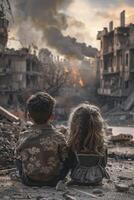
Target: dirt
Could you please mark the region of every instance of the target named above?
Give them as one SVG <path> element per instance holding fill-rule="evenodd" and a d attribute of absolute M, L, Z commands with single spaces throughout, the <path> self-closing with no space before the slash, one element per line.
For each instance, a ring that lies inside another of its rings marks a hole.
<path fill-rule="evenodd" d="M 51 200 L 74 199 L 81 200 L 94 199 L 98 199 L 103 200 L 107 199 L 114 200 L 133 200 L 134 194 L 134 161 L 119 160 L 117 161 L 114 159 L 109 159 L 107 169 L 110 175 L 110 180 L 104 180 L 102 185 L 94 187 L 90 186 L 91 187 L 81 186 L 69 186 L 66 191 L 62 192 L 63 191 L 56 191 L 56 189 L 55 188 L 45 187 L 37 188 L 39 187 L 28 187 L 23 185 L 19 179 L 15 180 L 15 177 L 13 176 L 14 172 L 10 172 L 9 174 L 5 175 L 0 174 L 0 200 L 29 200 L 27 199 L 36 200 Z M 116 187 L 117 184 L 121 186 L 124 185 L 128 187 L 128 191 L 125 191 L 119 192 Z"/>
<path fill-rule="evenodd" d="M 122 146 L 111 144 L 109 146 L 109 156 L 112 157 L 108 159 L 107 170 L 110 175 L 110 180 L 104 180 L 102 185 L 92 187 L 92 186 L 88 187 L 76 186 L 72 185 L 68 187 L 65 191 L 56 191 L 56 188 L 44 187 L 39 188 L 37 187 L 28 187 L 22 184 L 20 180 L 17 175 L 17 172 L 14 165 L 14 153 L 15 144 L 18 138 L 17 132 L 21 129 L 25 127 L 19 125 L 2 120 L 0 122 L 0 200 L 50 200 L 78 200 L 97 199 L 104 200 L 108 199 L 113 200 L 133 200 L 134 194 L 134 158 L 133 160 L 134 154 L 134 147 L 129 145 L 127 146 Z M 12 168 L 10 170 L 7 168 Z"/>
<path fill-rule="evenodd" d="M 14 165 L 14 151 L 18 137 L 18 134 L 20 130 L 20 126 L 19 124 L 10 122 L 4 119 L 2 120 L 0 120 L 0 169 L 9 168 Z"/>

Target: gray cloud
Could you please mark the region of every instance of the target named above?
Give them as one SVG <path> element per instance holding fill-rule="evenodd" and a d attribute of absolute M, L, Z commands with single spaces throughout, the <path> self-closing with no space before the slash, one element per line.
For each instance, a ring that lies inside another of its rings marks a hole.
<path fill-rule="evenodd" d="M 94 56 L 96 54 L 97 50 L 96 48 L 92 48 L 91 46 L 87 46 L 85 43 L 81 43 L 77 42 L 76 38 L 72 38 L 69 36 L 63 36 L 63 34 L 57 28 L 51 27 L 46 31 L 45 35 L 47 38 L 48 43 L 51 47 L 55 47 L 59 52 L 64 54 L 68 56 L 72 56 L 81 59 L 85 56 L 90 57 Z"/>
<path fill-rule="evenodd" d="M 134 6 L 134 0 L 123 0 L 125 1 L 117 0 L 86 0 L 89 4 L 95 6 L 95 7 L 100 8 L 101 7 L 102 8 L 115 7 L 123 3 L 128 4 L 126 5 Z"/>
<path fill-rule="evenodd" d="M 115 18 L 119 19 L 113 14 L 108 13 L 110 12 L 104 11 L 99 11 L 95 13 L 95 14 L 96 17 L 100 17 L 106 19 L 108 18 L 113 19 L 114 18 L 115 20 Z"/>
<path fill-rule="evenodd" d="M 63 36 L 62 31 L 67 29 L 68 27 L 70 18 L 62 11 L 69 6 L 73 1 L 74 0 L 20 0 L 15 0 L 16 2 L 16 10 L 15 14 L 17 21 L 18 27 L 20 27 L 18 31 L 18 35 L 20 39 L 24 38 L 24 36 L 28 38 L 27 35 L 27 28 L 28 26 L 25 26 L 28 22 L 30 27 L 31 24 L 31 29 L 32 31 L 33 27 L 38 30 L 41 30 L 43 34 L 43 38 L 46 40 L 48 45 L 56 49 L 62 54 L 69 56 L 74 56 L 80 59 L 84 56 L 94 56 L 96 52 L 96 49 L 86 45 L 87 44 L 76 42 L 78 41 L 74 38 L 69 37 L 71 36 Z M 80 22 L 72 18 L 73 27 L 74 26 L 78 27 L 79 26 L 83 27 L 83 23 Z M 32 34 L 31 32 L 31 36 L 32 38 Z M 29 29 L 28 32 L 29 34 Z M 23 37 L 22 35 L 23 32 Z"/>

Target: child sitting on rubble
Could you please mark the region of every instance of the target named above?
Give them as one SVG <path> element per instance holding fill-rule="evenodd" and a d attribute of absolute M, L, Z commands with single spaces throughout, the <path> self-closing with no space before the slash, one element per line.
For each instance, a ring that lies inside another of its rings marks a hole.
<path fill-rule="evenodd" d="M 69 144 L 69 149 L 70 149 L 69 153 L 68 168 L 71 168 L 71 183 L 77 184 L 80 185 L 96 185 L 101 184 L 102 180 L 104 177 L 109 178 L 109 175 L 107 173 L 105 168 L 107 163 L 107 152 L 105 147 L 104 146 L 103 131 L 103 127 L 104 121 L 101 115 L 99 108 L 93 105 L 88 104 L 84 103 L 75 108 L 70 117 L 69 122 L 69 129 L 70 133 Z"/>
<path fill-rule="evenodd" d="M 55 100 L 48 94 L 43 92 L 39 92 L 29 98 L 27 102 L 27 111 L 29 116 L 33 123 L 33 125 L 22 134 L 19 140 L 16 150 L 16 164 L 21 178 L 23 183 L 30 186 L 41 186 L 45 185 L 50 186 L 55 186 L 59 180 L 63 180 L 65 176 L 63 169 L 64 163 L 65 158 L 66 160 L 67 152 L 67 146 L 63 135 L 56 131 L 51 124 L 50 120 L 52 116 Z"/>

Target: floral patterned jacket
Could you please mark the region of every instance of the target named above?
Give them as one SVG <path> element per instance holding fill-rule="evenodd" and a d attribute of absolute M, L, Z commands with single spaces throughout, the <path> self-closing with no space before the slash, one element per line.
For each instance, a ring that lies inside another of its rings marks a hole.
<path fill-rule="evenodd" d="M 63 135 L 56 131 L 51 125 L 43 126 L 37 125 L 33 125 L 31 128 L 21 134 L 20 138 L 17 145 L 16 152 L 16 159 L 21 161 L 22 163 L 22 167 L 23 173 L 31 179 L 37 181 L 50 181 L 58 177 L 59 175 L 62 164 L 66 159 L 68 154 L 67 151 L 67 145 Z"/>

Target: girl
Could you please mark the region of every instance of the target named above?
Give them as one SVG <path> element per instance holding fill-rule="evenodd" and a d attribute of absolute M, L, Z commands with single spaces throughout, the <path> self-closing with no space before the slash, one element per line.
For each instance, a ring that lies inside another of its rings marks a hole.
<path fill-rule="evenodd" d="M 71 168 L 71 178 L 74 183 L 78 184 L 89 185 L 100 184 L 102 180 L 104 177 L 109 178 L 109 176 L 106 171 L 105 169 L 107 161 L 107 154 L 106 150 L 104 146 L 103 131 L 103 127 L 104 121 L 100 113 L 100 112 L 99 108 L 93 105 L 86 104 L 82 104 L 75 108 L 70 117 L 69 122 L 69 130 L 70 134 L 69 143 L 69 168 Z"/>

